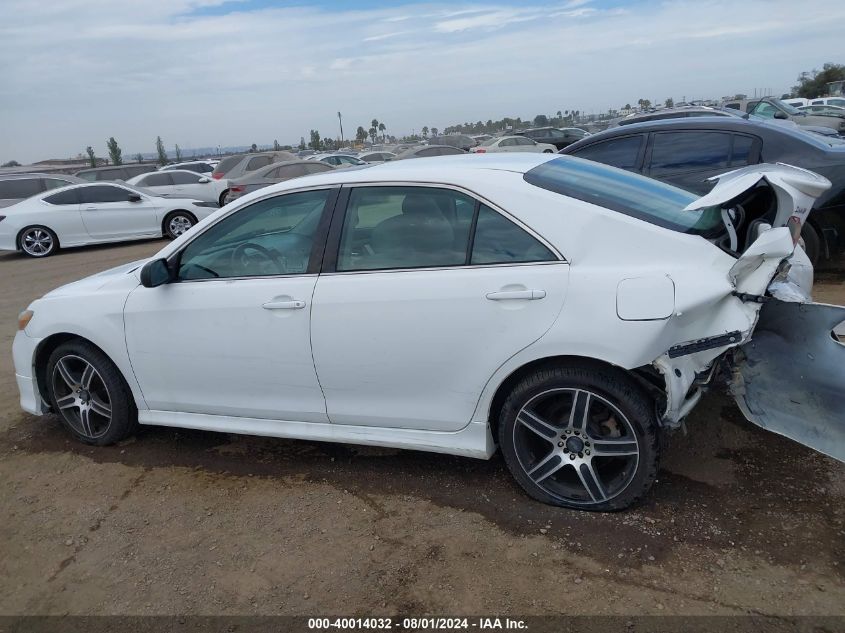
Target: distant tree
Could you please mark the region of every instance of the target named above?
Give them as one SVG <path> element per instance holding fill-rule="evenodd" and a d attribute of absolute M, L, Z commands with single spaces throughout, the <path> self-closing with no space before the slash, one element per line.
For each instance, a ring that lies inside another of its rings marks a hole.
<path fill-rule="evenodd" d="M 421 129 L 422 136 L 424 139 L 428 137 L 429 129 L 427 126 L 423 126 L 422 131 Z"/>
<path fill-rule="evenodd" d="M 14 167 L 21 166 L 21 165 L 18 161 L 14 160 L 11 160 L 2 164 L 0 167 Z"/>
<path fill-rule="evenodd" d="M 133 158 L 139 163 L 142 163 L 143 161 L 143 156 L 141 153 L 137 153 Z"/>
<path fill-rule="evenodd" d="M 90 167 L 97 167 L 97 162 L 93 148 L 89 145 L 86 149 L 86 154 L 87 152 Z"/>
<path fill-rule="evenodd" d="M 369 129 L 369 135 L 371 139 L 372 143 L 375 143 L 377 138 L 378 132 L 377 128 L 378 127 L 374 126 Z"/>
<path fill-rule="evenodd" d="M 674 103 L 673 98 L 670 97 L 666 99 L 664 103 L 665 107 L 670 108 L 674 107 Z"/>
<path fill-rule="evenodd" d="M 301 151 L 306 149 L 306 143 L 304 137 L 301 137 L 300 143 L 299 146 L 299 150 Z"/>
<path fill-rule="evenodd" d="M 309 147 L 315 151 L 319 151 L 322 147 L 321 143 L 321 139 L 319 131 L 311 129 L 310 132 L 310 139 Z"/>
<path fill-rule="evenodd" d="M 251 145 L 250 152 L 254 153 L 258 151 L 257 144 L 254 143 Z"/>
<path fill-rule="evenodd" d="M 167 153 L 163 141 L 159 135 L 156 140 L 157 161 L 159 165 L 163 166 L 167 164 L 168 160 Z"/>
<path fill-rule="evenodd" d="M 533 122 L 535 126 L 540 127 L 548 125 L 548 116 L 540 114 L 534 117 Z"/>
<path fill-rule="evenodd" d="M 797 97 L 808 98 L 814 98 L 826 95 L 826 84 L 830 82 L 845 80 L 845 65 L 830 63 L 825 63 L 821 71 L 815 69 L 809 72 L 802 72 L 797 79 L 798 83 L 792 89 L 793 95 Z"/>
<path fill-rule="evenodd" d="M 110 137 L 107 142 L 107 147 L 111 163 L 114 165 L 122 165 L 122 152 L 117 142 L 114 137 Z"/>
<path fill-rule="evenodd" d="M 430 130 L 432 136 L 438 136 L 439 131 L 438 128 L 434 127 L 433 126 Z"/>
<path fill-rule="evenodd" d="M 375 128 L 377 132 L 378 130 L 379 122 L 378 120 L 374 118 L 371 122 L 371 128 Z"/>
<path fill-rule="evenodd" d="M 378 126 L 378 130 L 382 133 L 382 141 L 384 142 L 385 138 L 386 126 L 383 122 L 379 122 Z"/>
<path fill-rule="evenodd" d="M 366 139 L 368 134 L 367 133 L 363 126 L 358 126 L 355 137 L 357 141 L 363 143 Z"/>
<path fill-rule="evenodd" d="M 322 139 L 322 145 L 323 149 L 328 150 L 333 150 L 339 148 L 337 143 L 333 138 L 327 137 Z"/>
<path fill-rule="evenodd" d="M 626 103 L 624 107 L 624 109 L 630 110 L 631 109 L 631 105 L 630 103 Z"/>
<path fill-rule="evenodd" d="M 178 144 L 175 144 L 175 158 L 176 162 L 181 162 L 182 160 L 182 153 L 180 148 Z"/>
<path fill-rule="evenodd" d="M 281 149 L 281 147 L 278 141 L 279 140 L 274 140 L 273 143 L 273 147 L 274 151 L 280 151 Z"/>
<path fill-rule="evenodd" d="M 645 110 L 651 107 L 651 103 L 650 100 L 641 98 L 637 102 L 641 109 Z"/>

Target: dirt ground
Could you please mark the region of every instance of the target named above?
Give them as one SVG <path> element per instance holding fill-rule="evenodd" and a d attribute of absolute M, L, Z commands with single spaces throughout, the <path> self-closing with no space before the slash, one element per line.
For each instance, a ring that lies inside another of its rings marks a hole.
<path fill-rule="evenodd" d="M 422 453 L 154 428 L 117 447 L 91 448 L 72 442 L 54 418 L 37 418 L 19 411 L 10 350 L 17 314 L 33 299 L 63 283 L 156 252 L 162 241 L 127 246 L 74 250 L 39 262 L 6 253 L 0 259 L 0 614 L 190 614 L 401 615 L 512 614 L 702 614 L 845 615 L 845 466 L 747 423 L 726 395 L 711 391 L 687 422 L 689 433 L 670 438 L 659 479 L 645 505 L 619 514 L 597 514 L 549 508 L 526 498 L 511 480 L 499 456 L 488 462 Z M 845 303 L 845 283 L 833 273 L 822 276 L 815 295 L 823 301 Z"/>

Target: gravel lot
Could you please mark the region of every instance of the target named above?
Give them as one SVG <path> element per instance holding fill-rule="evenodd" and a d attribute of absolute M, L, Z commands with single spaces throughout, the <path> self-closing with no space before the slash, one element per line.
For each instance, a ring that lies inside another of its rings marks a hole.
<path fill-rule="evenodd" d="M 76 249 L 39 262 L 4 253 L 0 262 L 0 614 L 295 614 L 299 615 L 540 614 L 704 614 L 845 615 L 845 466 L 746 423 L 727 396 L 711 392 L 688 421 L 689 434 L 671 437 L 659 480 L 645 505 L 624 513 L 605 515 L 558 510 L 530 501 L 512 483 L 499 456 L 487 462 L 421 453 L 153 428 L 120 446 L 93 449 L 70 441 L 55 419 L 30 417 L 19 410 L 10 351 L 17 313 L 31 300 L 62 283 L 156 252 L 164 243 L 155 241 L 117 247 Z M 828 273 L 817 286 L 817 299 L 845 304 L 845 283 Z"/>

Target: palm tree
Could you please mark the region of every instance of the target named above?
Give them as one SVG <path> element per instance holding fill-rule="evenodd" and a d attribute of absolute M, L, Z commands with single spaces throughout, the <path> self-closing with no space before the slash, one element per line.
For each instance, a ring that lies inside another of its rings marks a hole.
<path fill-rule="evenodd" d="M 366 140 L 367 136 L 367 132 L 362 126 L 358 126 L 356 133 L 356 139 L 360 142 L 362 142 Z"/>
<path fill-rule="evenodd" d="M 427 138 L 429 130 L 430 129 L 426 126 L 423 126 L 422 130 L 421 130 L 423 138 Z"/>
<path fill-rule="evenodd" d="M 382 133 L 382 140 L 384 143 L 385 139 L 386 125 L 382 122 L 379 122 L 378 126 L 378 130 Z"/>
<path fill-rule="evenodd" d="M 430 129 L 432 136 L 438 136 L 438 132 L 439 132 L 438 128 L 434 127 L 433 127 Z"/>
<path fill-rule="evenodd" d="M 369 135 L 371 138 L 373 143 L 375 143 L 377 136 L 378 131 L 376 126 L 372 126 L 369 131 Z"/>
<path fill-rule="evenodd" d="M 371 122 L 371 128 L 378 130 L 379 125 L 379 121 L 378 120 L 374 118 Z"/>

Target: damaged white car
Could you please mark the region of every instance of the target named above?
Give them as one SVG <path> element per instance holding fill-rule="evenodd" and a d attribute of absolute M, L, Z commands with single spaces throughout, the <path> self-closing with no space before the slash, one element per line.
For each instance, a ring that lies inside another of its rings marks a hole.
<path fill-rule="evenodd" d="M 818 175 L 788 166 L 761 165 L 729 173 L 703 198 L 638 175 L 571 157 L 529 154 L 422 159 L 305 177 L 260 190 L 218 211 L 149 260 L 96 275 L 47 294 L 21 314 L 13 352 L 22 408 L 36 415 L 55 412 L 76 439 L 101 446 L 131 435 L 138 423 L 258 435 L 386 446 L 490 458 L 498 444 L 513 475 L 528 494 L 545 503 L 592 510 L 620 510 L 644 496 L 657 475 L 661 434 L 679 427 L 714 377 L 726 375 L 741 409 L 751 421 L 840 459 L 845 459 L 843 376 L 845 349 L 831 332 L 845 317 L 845 308 L 811 304 L 812 267 L 796 241 L 814 199 L 831 185 Z"/>

